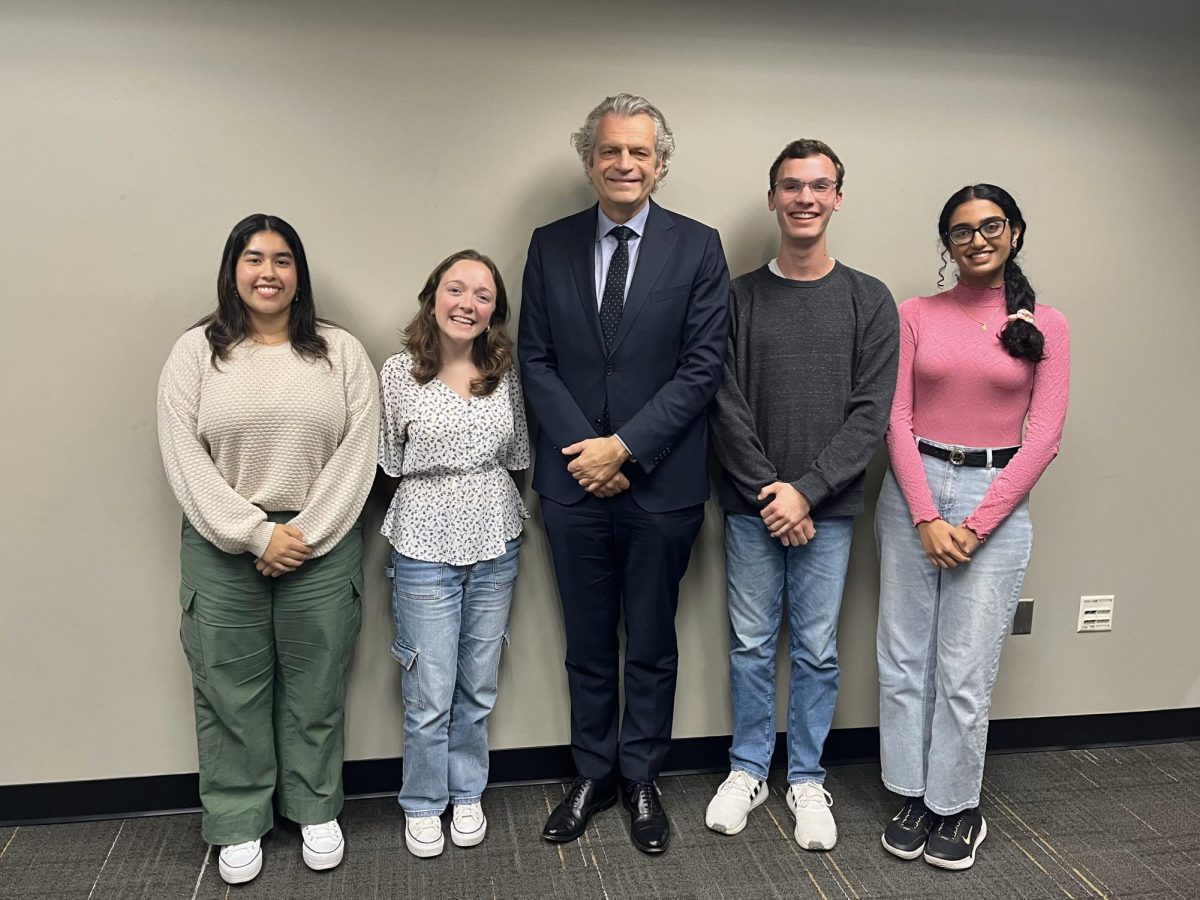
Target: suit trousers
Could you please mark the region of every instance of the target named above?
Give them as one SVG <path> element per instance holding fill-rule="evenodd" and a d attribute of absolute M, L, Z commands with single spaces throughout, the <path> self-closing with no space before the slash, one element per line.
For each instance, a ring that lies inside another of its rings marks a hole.
<path fill-rule="evenodd" d="M 192 673 L 199 762 L 203 839 L 222 846 L 256 839 L 273 827 L 272 797 L 282 815 L 300 824 L 317 824 L 337 817 L 343 804 L 344 706 L 345 674 L 360 625 L 362 526 L 360 521 L 328 554 L 305 562 L 294 572 L 274 579 L 258 573 L 252 554 L 227 554 L 208 542 L 185 519 L 181 545 L 181 639 Z M 270 521 L 286 522 L 294 513 L 271 513 Z"/>
<path fill-rule="evenodd" d="M 574 505 L 563 505 L 543 496 L 541 503 L 563 610 L 567 643 L 566 666 L 571 704 L 571 735 L 573 755 L 579 775 L 603 782 L 619 775 L 630 781 L 653 781 L 658 775 L 670 746 L 678 657 L 675 624 L 679 583 L 687 567 L 692 547 L 703 520 L 703 505 L 652 514 L 640 508 L 628 491 L 611 498 L 587 496 Z M 618 727 L 619 697 L 619 621 L 623 614 L 626 640 L 624 676 L 625 708 Z"/>

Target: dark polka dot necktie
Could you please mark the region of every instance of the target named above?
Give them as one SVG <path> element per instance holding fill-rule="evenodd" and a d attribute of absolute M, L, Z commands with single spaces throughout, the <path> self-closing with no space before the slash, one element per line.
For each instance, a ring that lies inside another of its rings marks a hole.
<path fill-rule="evenodd" d="M 628 241 L 636 236 L 636 232 L 625 226 L 621 225 L 613 228 L 607 235 L 617 238 L 617 247 L 611 259 L 607 274 L 599 311 L 600 321 L 606 351 L 610 351 L 622 318 L 629 263 Z"/>

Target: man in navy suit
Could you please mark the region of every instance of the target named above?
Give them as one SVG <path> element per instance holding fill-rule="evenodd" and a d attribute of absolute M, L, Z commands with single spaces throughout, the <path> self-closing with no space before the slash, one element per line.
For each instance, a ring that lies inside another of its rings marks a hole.
<path fill-rule="evenodd" d="M 643 98 L 621 93 L 597 105 L 573 139 L 599 204 L 534 231 L 524 275 L 518 346 L 525 392 L 539 425 L 534 479 L 551 548 L 565 621 L 573 754 L 579 777 L 548 819 L 542 837 L 559 843 L 582 835 L 592 814 L 613 805 L 619 793 L 631 814 L 631 841 L 646 853 L 661 853 L 669 843 L 669 824 L 654 783 L 669 748 L 677 670 L 675 620 L 679 582 L 686 569 L 708 494 L 705 411 L 722 380 L 729 316 L 729 278 L 717 231 L 662 208 L 649 199 L 667 172 L 675 141 L 660 111 Z M 618 619 L 625 618 L 625 710 L 618 726 Z"/>

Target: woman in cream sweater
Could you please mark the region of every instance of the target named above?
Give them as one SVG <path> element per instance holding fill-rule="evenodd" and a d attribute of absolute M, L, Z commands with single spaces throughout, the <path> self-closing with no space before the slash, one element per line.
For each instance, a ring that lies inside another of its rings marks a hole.
<path fill-rule="evenodd" d="M 204 839 L 221 847 L 218 870 L 227 883 L 253 880 L 262 867 L 261 837 L 273 826 L 272 804 L 302 827 L 304 861 L 311 869 L 329 869 L 341 863 L 345 845 L 336 819 L 342 805 L 344 675 L 360 622 L 362 531 L 358 518 L 373 479 L 379 416 L 378 384 L 371 361 L 352 334 L 317 319 L 305 251 L 296 231 L 280 218 L 256 213 L 236 224 L 226 243 L 218 276 L 216 309 L 178 339 L 164 367 L 158 389 L 159 439 L 167 477 L 184 513 L 181 547 L 181 638 L 193 678 Z"/>

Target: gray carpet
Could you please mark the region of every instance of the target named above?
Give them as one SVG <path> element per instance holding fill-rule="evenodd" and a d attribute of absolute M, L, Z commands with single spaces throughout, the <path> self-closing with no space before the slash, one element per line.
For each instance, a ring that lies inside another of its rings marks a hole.
<path fill-rule="evenodd" d="M 459 849 L 449 843 L 439 859 L 416 860 L 403 848 L 402 818 L 393 798 L 351 800 L 341 818 L 349 846 L 345 862 L 331 873 L 311 873 L 302 864 L 298 832 L 279 826 L 264 841 L 264 872 L 251 884 L 231 889 L 218 878 L 215 853 L 200 841 L 197 814 L 61 825 L 0 828 L 0 897 L 5 898 L 480 898 L 544 898 L 618 900 L 629 898 L 820 898 L 838 900 L 873 898 L 1200 898 L 1200 743 L 990 756 L 982 800 L 989 831 L 973 870 L 952 874 L 891 857 L 881 849 L 878 835 L 897 804 L 879 784 L 877 765 L 838 766 L 828 774 L 841 839 L 832 853 L 801 851 L 792 840 L 782 774 L 772 776 L 770 799 L 752 814 L 745 832 L 729 838 L 705 829 L 703 811 L 722 775 L 679 776 L 660 779 L 664 802 L 673 822 L 673 844 L 665 857 L 649 858 L 630 847 L 625 813 L 619 806 L 598 816 L 581 841 L 556 847 L 537 837 L 548 810 L 563 795 L 563 785 L 494 787 L 484 797 L 490 832 L 479 848 Z"/>

